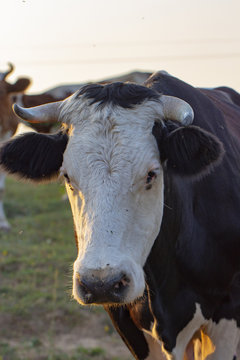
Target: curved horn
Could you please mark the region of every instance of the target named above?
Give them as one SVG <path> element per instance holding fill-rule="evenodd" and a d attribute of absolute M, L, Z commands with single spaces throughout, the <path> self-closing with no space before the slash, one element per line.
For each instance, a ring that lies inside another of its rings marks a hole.
<path fill-rule="evenodd" d="M 191 124 L 192 124 L 194 117 L 194 113 L 192 107 L 186 102 L 185 101 L 175 97 L 171 96 L 162 95 L 160 99 L 163 105 L 163 113 L 165 118 L 168 119 L 174 120 L 180 122 L 182 125 L 187 126 Z"/>
<path fill-rule="evenodd" d="M 4 73 L 0 74 L 0 80 L 5 80 L 8 75 L 14 70 L 14 68 L 13 64 L 9 62 L 9 64 L 8 62 L 9 70 Z"/>
<path fill-rule="evenodd" d="M 44 104 L 39 106 L 28 108 L 24 108 L 20 106 L 15 103 L 13 106 L 13 110 L 17 116 L 26 121 L 32 123 L 53 122 L 59 121 L 58 120 L 58 119 L 60 111 L 60 106 L 62 102 L 63 101 L 57 101 L 59 102 L 55 102 Z"/>

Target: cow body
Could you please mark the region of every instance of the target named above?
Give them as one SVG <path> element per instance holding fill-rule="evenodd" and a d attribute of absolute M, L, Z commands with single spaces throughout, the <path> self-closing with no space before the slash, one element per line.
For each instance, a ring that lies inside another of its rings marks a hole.
<path fill-rule="evenodd" d="M 144 267 L 148 286 L 148 296 L 142 310 L 136 305 L 137 310 L 130 308 L 129 315 L 134 321 L 146 313 L 145 309 L 148 303 L 152 304 L 147 327 L 141 320 L 135 324 L 140 328 L 153 329 L 152 334 L 163 340 L 166 349 L 172 353 L 174 359 L 182 359 L 184 351 L 195 332 L 201 328 L 212 340 L 217 350 L 207 359 L 232 359 L 236 354 L 239 337 L 239 311 L 238 302 L 240 298 L 238 283 L 240 240 L 240 225 L 238 218 L 240 212 L 239 187 L 240 163 L 239 159 L 240 149 L 240 124 L 239 120 L 240 108 L 234 103 L 220 98 L 218 93 L 213 90 L 195 89 L 175 78 L 162 74 L 157 74 L 145 84 L 165 94 L 181 97 L 191 105 L 195 113 L 194 124 L 217 135 L 224 145 L 226 153 L 222 162 L 214 171 L 200 181 L 194 182 L 177 178 L 168 171 L 164 172 L 164 180 L 165 188 L 164 199 L 165 207 L 160 231 Z M 181 337 L 182 349 L 178 345 L 178 339 L 184 331 L 188 332 L 187 326 L 192 322 L 192 327 L 184 343 Z M 120 312 L 125 310 L 115 309 L 114 312 Z M 117 319 L 117 327 L 121 320 Z M 223 341 L 224 336 L 228 341 Z"/>
<path fill-rule="evenodd" d="M 78 256 L 74 264 L 73 285 L 73 294 L 76 300 L 83 304 L 102 304 L 110 316 L 115 327 L 136 359 L 187 360 L 191 359 L 228 360 L 239 359 L 238 346 L 240 338 L 239 283 L 240 225 L 239 221 L 240 205 L 240 161 L 239 120 L 240 110 L 237 100 L 225 89 L 197 89 L 163 72 L 159 72 L 150 77 L 143 87 L 120 84 L 87 86 L 60 104 L 55 103 L 51 108 L 45 106 L 27 111 L 16 107 L 16 113 L 26 120 L 33 121 L 38 118 L 46 119 L 54 114 L 61 121 L 67 124 L 67 132 L 49 136 L 37 134 L 21 137 L 5 144 L 1 150 L 1 163 L 7 172 L 36 181 L 47 180 L 61 173 L 66 179 L 66 186 L 73 213 L 78 251 Z M 190 105 L 195 114 L 193 125 L 188 126 L 191 110 L 186 105 Z M 172 96 L 185 101 L 176 107 L 168 104 L 176 103 Z M 39 155 L 44 149 L 44 162 L 39 163 Z"/>

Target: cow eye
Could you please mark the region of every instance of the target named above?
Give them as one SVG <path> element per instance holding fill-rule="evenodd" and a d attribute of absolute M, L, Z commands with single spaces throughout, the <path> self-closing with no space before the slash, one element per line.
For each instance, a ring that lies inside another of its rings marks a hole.
<path fill-rule="evenodd" d="M 150 184 L 154 178 L 156 178 L 157 175 L 156 174 L 154 171 L 150 171 L 149 173 L 148 171 L 146 182 L 146 184 Z"/>
<path fill-rule="evenodd" d="M 149 173 L 148 171 L 146 182 L 148 184 L 156 177 L 156 173 L 154 171 L 150 171 Z"/>
<path fill-rule="evenodd" d="M 148 190 L 150 190 L 152 188 L 152 184 L 153 180 L 157 177 L 157 175 L 155 171 L 149 171 L 147 175 L 146 181 L 146 185 L 145 189 Z"/>

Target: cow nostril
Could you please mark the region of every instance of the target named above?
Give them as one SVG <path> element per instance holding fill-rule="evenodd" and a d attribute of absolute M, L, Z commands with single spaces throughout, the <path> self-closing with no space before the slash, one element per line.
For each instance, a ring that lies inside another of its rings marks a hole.
<path fill-rule="evenodd" d="M 91 304 L 93 301 L 93 295 L 90 293 L 86 293 L 84 296 L 84 300 L 86 304 Z"/>
<path fill-rule="evenodd" d="M 89 288 L 87 283 L 80 278 L 80 276 L 77 276 L 77 281 L 79 289 L 81 289 L 81 292 L 83 296 L 84 300 L 85 303 L 88 304 L 92 303 L 93 297 L 91 290 Z"/>
<path fill-rule="evenodd" d="M 119 293 L 123 291 L 129 284 L 130 282 L 129 278 L 125 275 L 123 275 L 121 279 L 114 284 L 114 291 Z"/>

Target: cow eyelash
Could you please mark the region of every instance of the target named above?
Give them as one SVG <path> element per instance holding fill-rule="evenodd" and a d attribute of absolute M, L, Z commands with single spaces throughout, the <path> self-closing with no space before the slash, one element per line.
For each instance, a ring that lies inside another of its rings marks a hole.
<path fill-rule="evenodd" d="M 63 175 L 66 180 L 69 187 L 71 191 L 74 191 L 74 189 L 71 184 L 70 182 L 70 178 L 69 177 L 66 173 L 64 174 Z"/>
<path fill-rule="evenodd" d="M 68 183 L 70 183 L 70 179 L 68 175 L 65 173 L 63 175 L 65 179 L 66 179 Z"/>
<path fill-rule="evenodd" d="M 146 180 L 146 184 L 145 188 L 146 190 L 150 190 L 152 187 L 152 182 L 157 176 L 156 172 L 151 170 L 151 171 L 148 172 Z"/>

